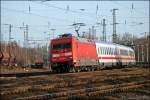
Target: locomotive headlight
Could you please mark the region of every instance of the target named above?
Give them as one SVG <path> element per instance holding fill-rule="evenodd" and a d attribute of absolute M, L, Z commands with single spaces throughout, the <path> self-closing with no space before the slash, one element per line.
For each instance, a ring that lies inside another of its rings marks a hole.
<path fill-rule="evenodd" d="M 53 54 L 52 57 L 60 57 L 60 54 Z"/>
<path fill-rule="evenodd" d="M 72 55 L 72 52 L 69 52 L 65 53 L 65 56 L 69 56 Z"/>

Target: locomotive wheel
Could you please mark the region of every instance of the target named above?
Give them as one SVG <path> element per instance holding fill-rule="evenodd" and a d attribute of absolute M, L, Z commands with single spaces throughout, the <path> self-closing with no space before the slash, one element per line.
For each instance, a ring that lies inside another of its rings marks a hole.
<path fill-rule="evenodd" d="M 79 68 L 75 68 L 75 72 L 80 72 L 80 69 Z"/>
<path fill-rule="evenodd" d="M 76 72 L 74 67 L 70 67 L 69 72 L 74 72 L 72 73 Z"/>
<path fill-rule="evenodd" d="M 77 69 L 77 72 L 80 72 L 80 69 Z"/>
<path fill-rule="evenodd" d="M 88 68 L 88 72 L 91 71 L 91 68 Z"/>

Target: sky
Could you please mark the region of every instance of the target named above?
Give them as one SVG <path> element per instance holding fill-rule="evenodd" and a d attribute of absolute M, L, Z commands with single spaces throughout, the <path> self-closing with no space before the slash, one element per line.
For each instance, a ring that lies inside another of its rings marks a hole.
<path fill-rule="evenodd" d="M 18 42 L 22 45 L 23 44 L 24 36 L 23 32 L 24 30 L 19 28 L 19 27 L 23 27 L 23 23 L 28 25 L 29 27 L 28 34 L 29 40 L 45 40 L 52 39 L 53 37 L 53 31 L 50 29 L 56 29 L 54 32 L 54 37 L 56 37 L 61 34 L 66 33 L 71 33 L 76 36 L 75 30 L 73 26 L 70 26 L 74 23 L 85 23 L 86 26 L 82 26 L 79 31 L 81 35 L 82 31 L 88 32 L 90 27 L 95 26 L 96 32 L 96 36 L 101 38 L 102 34 L 102 24 L 98 25 L 95 23 L 101 23 L 104 18 L 106 19 L 106 32 L 108 41 L 111 41 L 113 30 L 112 25 L 113 19 L 111 10 L 114 8 L 118 9 L 116 12 L 116 18 L 117 26 L 116 31 L 117 29 L 117 34 L 122 34 L 126 32 L 132 33 L 134 35 L 138 37 L 142 36 L 144 32 L 149 32 L 149 1 L 45 1 L 47 2 L 39 1 L 1 1 L 1 25 L 2 41 L 8 41 L 9 31 L 9 26 L 5 24 L 11 24 L 12 26 L 12 41 L 14 40 Z"/>

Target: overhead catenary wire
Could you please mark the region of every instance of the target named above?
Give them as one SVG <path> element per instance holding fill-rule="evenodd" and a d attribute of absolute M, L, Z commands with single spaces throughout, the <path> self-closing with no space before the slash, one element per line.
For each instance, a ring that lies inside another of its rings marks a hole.
<path fill-rule="evenodd" d="M 93 18 L 93 16 L 96 16 L 94 15 L 96 14 L 92 13 L 87 12 L 89 13 L 85 12 L 84 13 L 82 12 L 78 12 L 80 11 L 71 10 L 69 7 L 69 10 L 65 9 L 65 8 L 58 7 L 50 4 L 39 3 L 35 2 L 38 4 L 44 5 L 48 7 L 54 8 L 64 11 L 68 10 L 67 11 L 70 12 L 84 15 L 88 16 L 87 15 Z M 141 17 L 120 17 L 123 18 L 148 18 L 150 17 L 145 17 L 139 16 Z M 96 9 L 97 17 L 98 15 L 98 10 L 100 9 L 97 3 Z M 105 16 L 111 18 L 113 16 L 104 15 L 100 14 L 101 16 Z"/>
<path fill-rule="evenodd" d="M 138 13 L 147 14 L 144 12 L 142 12 L 138 10 L 135 11 L 135 6 L 133 2 L 132 1 L 131 10 L 133 10 Z M 117 2 L 116 0 L 114 4 L 118 5 L 123 8 L 128 8 L 122 4 Z"/>
<path fill-rule="evenodd" d="M 67 10 L 68 12 L 77 13 L 77 14 L 85 14 L 91 17 L 92 16 L 92 18 L 94 13 L 85 13 L 85 12 L 83 13 L 83 12 L 75 11 L 75 10 L 72 10 L 69 8 L 69 9 L 65 9 L 65 8 L 58 7 L 50 4 L 38 3 L 36 2 L 37 4 L 44 5 L 44 6 L 51 7 L 51 8 L 56 8 L 56 9 L 59 9 L 59 10 L 66 11 Z M 67 6 L 68 6 L 68 5 Z M 70 7 L 70 6 L 69 6 Z M 68 8 L 68 7 L 67 8 Z"/>
<path fill-rule="evenodd" d="M 31 15 L 37 16 L 46 19 L 51 18 L 47 16 L 43 16 L 43 15 L 35 14 L 34 13 L 33 14 L 31 13 Z M 149 18 L 149 17 L 143 17 L 141 16 L 141 17 L 137 16 L 137 17 L 126 17 L 126 16 L 120 16 L 120 18 Z M 83 12 L 78 12 L 78 11 L 76 11 L 72 13 L 77 13 L 77 14 L 83 13 Z M 69 8 L 68 12 L 72 11 L 72 9 Z M 64 9 L 64 8 L 61 10 L 66 11 L 66 9 Z M 22 11 L 28 14 L 30 14 L 24 11 Z M 64 27 L 63 25 L 62 26 L 60 25 L 60 27 Z M 41 27 L 46 27 L 46 26 L 41 26 Z M 59 7 L 59 9 L 61 9 L 61 7 Z M 129 22 L 125 24 L 129 24 Z M 55 6 L 55 9 L 57 6 Z M 33 27 L 36 27 L 36 26 L 33 26 Z M 40 26 L 37 26 L 37 27 L 40 27 Z M 48 4 L 46 4 L 47 6 Z M 30 10 L 32 9 L 30 8 Z M 55 25 L 52 25 L 55 26 Z M 57 26 L 58 27 L 59 25 Z M 63 19 L 65 21 L 65 20 Z M 50 6 L 51 6 L 51 5 Z M 54 6 L 54 5 L 53 5 Z M 31 6 L 30 7 L 31 7 Z M 54 7 L 53 7 L 54 8 Z M 58 9 L 58 8 L 57 8 Z M 74 11 L 74 10 L 73 10 Z M 31 11 L 30 12 L 31 12 Z M 86 13 L 87 14 L 87 13 Z M 93 15 L 92 16 L 93 16 Z M 112 17 L 111 17 L 112 18 Z M 53 19 L 53 18 L 52 18 Z M 57 19 L 56 19 L 57 20 Z M 71 21 L 72 22 L 72 21 Z M 120 23 L 119 24 L 120 24 Z M 109 25 L 109 24 L 108 24 Z"/>
<path fill-rule="evenodd" d="M 24 11 L 13 9 L 11 9 L 2 7 L 0 8 L 4 9 L 8 11 L 11 11 L 25 14 L 28 14 L 40 17 L 48 20 L 51 19 L 58 21 L 60 21 L 60 20 L 65 22 L 68 21 L 66 22 L 71 22 L 72 24 L 72 21 L 64 19 L 57 18 L 55 17 L 45 16 L 34 13 L 29 12 L 31 13 L 29 13 Z"/>

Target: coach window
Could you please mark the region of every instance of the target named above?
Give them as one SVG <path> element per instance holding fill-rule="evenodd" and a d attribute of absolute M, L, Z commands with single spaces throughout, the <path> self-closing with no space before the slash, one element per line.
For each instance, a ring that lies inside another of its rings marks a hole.
<path fill-rule="evenodd" d="M 107 47 L 107 56 L 109 53 L 109 49 Z"/>
<path fill-rule="evenodd" d="M 112 55 L 112 48 L 110 48 L 110 55 Z"/>
<path fill-rule="evenodd" d="M 111 54 L 111 47 L 110 49 L 110 56 Z"/>
<path fill-rule="evenodd" d="M 99 54 L 101 54 L 101 48 L 99 46 Z"/>
<path fill-rule="evenodd" d="M 99 50 L 100 48 L 100 55 L 102 53 L 101 48 L 100 46 Z"/>
<path fill-rule="evenodd" d="M 114 49 L 114 55 L 116 55 L 116 49 Z"/>
<path fill-rule="evenodd" d="M 110 55 L 112 55 L 112 48 L 110 48 Z"/>
<path fill-rule="evenodd" d="M 113 55 L 115 55 L 115 49 L 113 47 Z"/>
<path fill-rule="evenodd" d="M 106 56 L 106 47 L 104 47 L 104 53 Z"/>
<path fill-rule="evenodd" d="M 106 55 L 108 55 L 108 48 L 106 46 Z"/>
<path fill-rule="evenodd" d="M 123 50 L 120 50 L 120 54 L 123 55 Z"/>
<path fill-rule="evenodd" d="M 106 56 L 106 48 L 104 46 L 104 53 Z"/>
<path fill-rule="evenodd" d="M 108 47 L 107 49 L 107 56 L 108 54 Z"/>
<path fill-rule="evenodd" d="M 106 55 L 108 55 L 108 48 L 106 46 Z"/>
<path fill-rule="evenodd" d="M 113 54 L 115 55 L 115 47 L 114 49 L 113 52 L 114 50 Z"/>
<path fill-rule="evenodd" d="M 100 46 L 100 54 L 102 54 L 102 48 Z"/>

